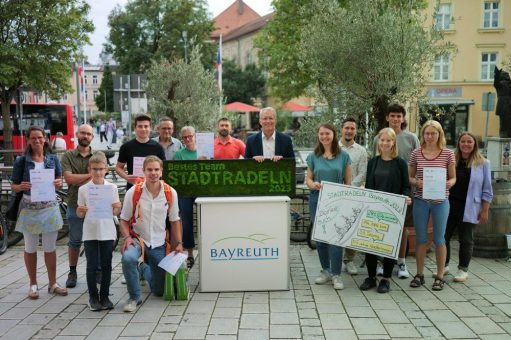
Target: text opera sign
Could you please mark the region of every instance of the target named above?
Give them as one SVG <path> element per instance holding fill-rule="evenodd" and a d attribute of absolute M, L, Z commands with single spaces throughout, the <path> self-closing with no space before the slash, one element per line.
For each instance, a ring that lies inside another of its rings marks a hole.
<path fill-rule="evenodd" d="M 460 87 L 432 87 L 428 89 L 427 96 L 430 97 L 461 97 L 462 93 L 462 88 Z"/>
<path fill-rule="evenodd" d="M 269 160 L 259 163 L 254 160 L 238 159 L 234 160 L 205 160 L 183 161 L 165 161 L 163 179 L 175 189 L 180 197 L 210 197 L 241 196 L 262 196 L 291 195 L 295 193 L 295 159 L 285 159 L 275 162 Z"/>

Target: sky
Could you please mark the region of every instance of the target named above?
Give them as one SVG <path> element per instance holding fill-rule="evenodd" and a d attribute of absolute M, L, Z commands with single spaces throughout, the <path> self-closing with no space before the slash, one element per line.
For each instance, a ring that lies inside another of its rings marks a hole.
<path fill-rule="evenodd" d="M 112 10 L 114 8 L 118 5 L 123 7 L 129 0 L 86 0 L 91 7 L 89 17 L 93 22 L 95 26 L 95 30 L 90 36 L 90 38 L 92 45 L 85 46 L 84 51 L 88 57 L 88 61 L 93 64 L 99 63 L 99 54 L 101 53 L 103 44 L 106 40 L 109 31 L 108 24 L 108 16 Z M 237 0 L 207 0 L 209 10 L 212 18 L 219 14 Z M 244 0 L 244 2 L 259 14 L 264 15 L 271 12 L 271 0 Z"/>

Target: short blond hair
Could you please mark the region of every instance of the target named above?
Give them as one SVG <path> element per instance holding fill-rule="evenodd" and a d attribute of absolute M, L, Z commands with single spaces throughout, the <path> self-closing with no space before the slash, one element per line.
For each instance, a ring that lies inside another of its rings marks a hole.
<path fill-rule="evenodd" d="M 397 141 L 397 137 L 394 130 L 391 128 L 382 128 L 377 135 L 377 139 L 378 141 L 376 155 L 379 156 L 381 155 L 381 152 L 379 144 L 379 140 L 381 136 L 381 135 L 385 134 L 387 135 L 393 140 L 394 144 L 392 147 L 391 152 L 391 158 L 393 159 L 397 157 L 398 157 L 399 152 L 398 151 Z"/>
<path fill-rule="evenodd" d="M 94 164 L 103 163 L 105 166 L 108 165 L 107 159 L 105 154 L 101 151 L 95 151 L 89 159 L 89 165 Z"/>
<path fill-rule="evenodd" d="M 443 129 L 441 125 L 438 121 L 433 120 L 429 120 L 422 126 L 421 131 L 421 135 L 420 144 L 422 148 L 425 144 L 424 134 L 427 127 L 432 127 L 438 131 L 439 135 L 439 139 L 438 137 L 437 145 L 440 149 L 444 149 L 446 146 L 446 142 L 445 135 Z"/>
<path fill-rule="evenodd" d="M 148 163 L 154 162 L 158 162 L 162 170 L 163 170 L 163 162 L 159 157 L 152 155 L 145 157 L 143 164 L 143 170 L 145 170 Z"/>

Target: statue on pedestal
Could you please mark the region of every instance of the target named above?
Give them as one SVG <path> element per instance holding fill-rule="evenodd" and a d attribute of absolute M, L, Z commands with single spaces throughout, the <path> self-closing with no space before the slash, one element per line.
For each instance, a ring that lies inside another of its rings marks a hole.
<path fill-rule="evenodd" d="M 500 123 L 499 134 L 501 138 L 511 138 L 511 81 L 510 74 L 502 69 L 499 70 L 495 65 L 494 86 L 496 90 L 498 99 L 496 109 L 496 113 L 500 118 Z"/>

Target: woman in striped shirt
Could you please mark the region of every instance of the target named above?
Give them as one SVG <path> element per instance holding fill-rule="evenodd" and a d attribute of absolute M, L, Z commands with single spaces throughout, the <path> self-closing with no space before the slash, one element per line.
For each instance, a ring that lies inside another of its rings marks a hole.
<path fill-rule="evenodd" d="M 446 148 L 446 142 L 442 126 L 436 121 L 430 120 L 425 123 L 421 130 L 421 147 L 412 152 L 409 162 L 409 169 L 410 183 L 415 186 L 413 210 L 413 217 L 416 234 L 416 256 L 417 272 L 410 284 L 411 287 L 419 287 L 425 283 L 423 271 L 426 253 L 427 235 L 427 226 L 431 214 L 432 219 L 434 240 L 436 251 L 437 274 L 432 289 L 441 291 L 446 283 L 443 279 L 446 256 L 445 233 L 449 210 L 449 189 L 456 183 L 455 160 L 454 152 Z M 442 172 L 445 172 L 445 187 L 439 192 L 434 190 L 438 181 L 444 182 Z M 426 178 L 433 178 L 424 182 L 424 172 L 431 175 Z"/>

